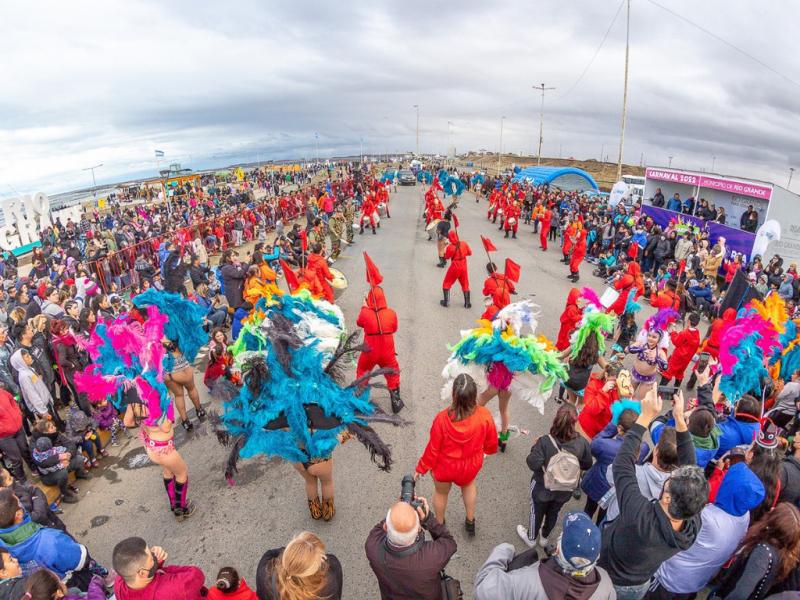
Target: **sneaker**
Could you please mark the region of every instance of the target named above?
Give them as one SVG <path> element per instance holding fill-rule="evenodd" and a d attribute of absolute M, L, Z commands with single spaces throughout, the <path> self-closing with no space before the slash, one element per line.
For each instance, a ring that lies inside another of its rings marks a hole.
<path fill-rule="evenodd" d="M 528 536 L 528 529 L 523 525 L 517 525 L 516 530 L 518 535 L 526 545 L 528 548 L 532 548 L 536 546 L 536 540 L 531 540 Z"/>
<path fill-rule="evenodd" d="M 120 442 L 117 440 L 113 440 L 110 445 L 113 447 L 118 447 L 120 446 Z M 108 455 L 107 451 L 106 454 L 107 455 Z"/>
<path fill-rule="evenodd" d="M 190 517 L 195 512 L 196 508 L 193 502 L 189 502 L 185 508 L 176 508 L 173 512 L 177 520 L 180 522 Z"/>
<path fill-rule="evenodd" d="M 76 479 L 81 479 L 88 480 L 93 478 L 92 474 L 86 471 L 80 471 L 76 472 Z"/>
<path fill-rule="evenodd" d="M 182 427 L 188 432 L 188 431 L 192 431 L 194 427 L 190 420 L 186 419 L 187 420 L 182 420 L 181 423 Z"/>
<path fill-rule="evenodd" d="M 106 457 L 109 455 L 108 449 L 104 448 L 100 451 L 101 456 Z"/>
<path fill-rule="evenodd" d="M 77 486 L 70 484 L 69 483 L 68 488 L 69 490 L 74 493 L 78 493 L 79 492 L 79 488 Z"/>
<path fill-rule="evenodd" d="M 540 533 L 538 540 L 538 544 L 542 549 L 546 548 L 550 543 L 549 539 L 541 534 Z"/>
<path fill-rule="evenodd" d="M 79 502 L 79 498 L 73 493 L 68 493 L 70 494 L 66 494 L 62 495 L 62 499 L 61 499 L 63 503 L 73 504 Z"/>

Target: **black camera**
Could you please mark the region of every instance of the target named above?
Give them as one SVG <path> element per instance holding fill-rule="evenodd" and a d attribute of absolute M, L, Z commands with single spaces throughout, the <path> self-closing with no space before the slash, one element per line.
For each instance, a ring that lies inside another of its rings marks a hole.
<path fill-rule="evenodd" d="M 405 475 L 401 482 L 401 491 L 400 500 L 411 505 L 415 510 L 423 505 L 422 502 L 415 498 L 415 481 L 413 475 Z"/>

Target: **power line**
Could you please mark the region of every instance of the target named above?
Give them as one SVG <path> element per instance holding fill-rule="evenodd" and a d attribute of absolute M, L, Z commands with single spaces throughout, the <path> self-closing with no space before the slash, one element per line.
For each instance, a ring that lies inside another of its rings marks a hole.
<path fill-rule="evenodd" d="M 800 82 L 796 81 L 790 77 L 782 73 L 768 64 L 739 47 L 702 26 L 696 23 L 654 0 L 647 0 L 652 4 L 679 19 L 701 31 L 746 57 L 788 82 L 800 88 Z"/>
<path fill-rule="evenodd" d="M 578 78 L 574 83 L 563 95 L 558 98 L 558 100 L 562 100 L 568 96 L 578 85 L 591 67 L 607 39 L 610 32 L 617 19 L 624 4 L 625 0 L 621 0 L 617 9 L 601 41 L 594 54 Z"/>

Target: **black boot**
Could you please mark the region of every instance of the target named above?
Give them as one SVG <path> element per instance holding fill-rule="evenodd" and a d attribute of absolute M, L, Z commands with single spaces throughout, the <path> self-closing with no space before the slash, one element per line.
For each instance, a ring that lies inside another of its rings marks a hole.
<path fill-rule="evenodd" d="M 508 238 L 509 236 L 509 232 L 507 229 L 505 232 L 505 236 L 503 237 Z"/>
<path fill-rule="evenodd" d="M 376 228 L 374 227 L 372 227 L 372 231 L 373 235 L 376 235 L 377 231 L 376 233 Z"/>
<path fill-rule="evenodd" d="M 389 390 L 391 402 L 391 407 L 393 414 L 397 414 L 401 411 L 404 406 L 404 402 L 402 400 L 400 396 L 399 387 L 393 390 Z"/>
<path fill-rule="evenodd" d="M 359 235 L 363 235 L 364 231 L 364 229 L 363 225 L 361 225 L 359 233 Z"/>
<path fill-rule="evenodd" d="M 464 296 L 464 304 L 465 308 L 471 308 L 470 295 L 470 291 L 465 291 L 463 292 Z"/>
<path fill-rule="evenodd" d="M 516 232 L 515 230 L 512 234 L 512 238 L 515 239 L 517 238 L 516 233 Z"/>
<path fill-rule="evenodd" d="M 450 290 L 447 289 L 443 289 L 443 300 L 440 300 L 440 305 L 444 307 L 445 307 L 449 306 L 449 302 Z"/>

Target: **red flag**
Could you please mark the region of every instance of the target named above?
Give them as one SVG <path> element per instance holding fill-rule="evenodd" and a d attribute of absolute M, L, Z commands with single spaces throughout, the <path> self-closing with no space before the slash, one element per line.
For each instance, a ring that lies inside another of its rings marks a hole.
<path fill-rule="evenodd" d="M 453 222 L 453 223 L 456 229 L 459 227 L 459 223 L 458 218 L 455 212 L 452 212 L 451 214 Z"/>
<path fill-rule="evenodd" d="M 295 290 L 299 288 L 300 284 L 296 274 L 284 260 L 280 258 L 279 262 L 284 273 L 285 278 L 290 292 L 294 292 Z"/>
<path fill-rule="evenodd" d="M 301 241 L 301 249 L 304 254 L 306 253 L 308 248 L 308 244 L 307 231 L 305 230 L 301 230 L 299 234 Z"/>
<path fill-rule="evenodd" d="M 366 277 L 368 284 L 373 287 L 379 285 L 384 280 L 378 268 L 369 256 L 365 250 L 363 254 L 366 266 Z"/>
<path fill-rule="evenodd" d="M 507 258 L 505 262 L 505 275 L 507 279 L 514 282 L 518 282 L 520 277 L 521 269 L 520 265 L 511 260 L 512 259 Z"/>
<path fill-rule="evenodd" d="M 482 235 L 481 234 L 481 239 L 484 247 L 487 253 L 490 252 L 497 251 L 497 249 L 493 243 L 489 238 Z"/>

